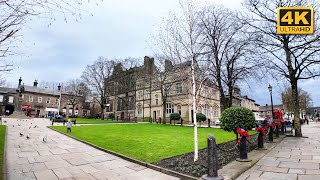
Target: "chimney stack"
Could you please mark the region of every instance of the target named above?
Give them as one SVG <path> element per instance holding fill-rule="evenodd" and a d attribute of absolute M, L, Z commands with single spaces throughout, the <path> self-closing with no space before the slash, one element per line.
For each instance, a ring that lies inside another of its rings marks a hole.
<path fill-rule="evenodd" d="M 37 80 L 35 80 L 33 86 L 36 87 L 37 87 L 38 83 Z"/>
<path fill-rule="evenodd" d="M 20 76 L 19 80 L 19 84 L 17 85 L 21 85 L 22 80 Z"/>

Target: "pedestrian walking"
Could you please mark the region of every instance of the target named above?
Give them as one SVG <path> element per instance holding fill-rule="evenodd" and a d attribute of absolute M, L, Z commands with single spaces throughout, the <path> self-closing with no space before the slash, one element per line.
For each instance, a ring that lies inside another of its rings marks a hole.
<path fill-rule="evenodd" d="M 69 118 L 68 121 L 66 124 L 67 129 L 67 133 L 70 132 L 71 134 L 71 130 L 72 124 Z"/>

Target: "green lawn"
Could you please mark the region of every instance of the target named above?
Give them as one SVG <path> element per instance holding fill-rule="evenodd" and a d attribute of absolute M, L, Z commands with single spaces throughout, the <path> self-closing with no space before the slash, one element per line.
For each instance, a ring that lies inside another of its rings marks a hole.
<path fill-rule="evenodd" d="M 85 126 L 73 127 L 71 135 L 106 149 L 140 160 L 147 162 L 158 162 L 162 159 L 187 153 L 193 151 L 193 127 L 172 126 L 168 125 L 148 124 L 108 124 L 110 125 L 96 126 Z M 235 140 L 235 134 L 227 132 L 221 129 L 211 128 L 198 128 L 199 148 L 205 148 L 207 145 L 207 137 L 211 132 L 216 138 L 217 143 L 220 143 L 228 141 Z M 65 133 L 67 132 L 65 127 L 54 126 L 53 128 Z M 249 133 L 255 133 L 254 131 Z"/>
<path fill-rule="evenodd" d="M 6 126 L 2 125 L 0 125 L 0 171 L 1 169 L 0 175 L 0 179 L 3 179 L 4 178 L 3 171 L 4 165 L 3 167 L 4 157 L 4 148 L 5 140 L 6 130 Z"/>
<path fill-rule="evenodd" d="M 79 118 L 69 118 L 72 120 L 76 119 L 76 123 L 79 124 L 98 124 L 113 123 L 119 123 L 123 121 L 119 121 L 113 120 L 115 121 L 109 120 L 105 120 L 95 119 Z"/>

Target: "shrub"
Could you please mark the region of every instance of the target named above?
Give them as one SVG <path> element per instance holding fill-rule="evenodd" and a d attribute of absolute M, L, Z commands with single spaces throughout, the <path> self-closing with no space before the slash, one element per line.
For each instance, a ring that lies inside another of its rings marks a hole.
<path fill-rule="evenodd" d="M 246 108 L 242 107 L 231 107 L 227 109 L 223 111 L 223 112 L 220 119 L 221 123 L 221 128 L 225 130 L 231 132 L 232 130 L 235 134 L 238 128 L 242 128 L 246 130 L 251 130 L 254 126 L 255 128 L 255 117 L 252 111 Z"/>
<path fill-rule="evenodd" d="M 179 113 L 173 113 L 171 114 L 170 115 L 170 119 L 173 120 L 180 120 L 181 117 Z"/>
<path fill-rule="evenodd" d="M 114 113 L 110 113 L 109 115 L 108 113 L 108 119 L 114 119 L 115 118 L 115 114 Z"/>
<path fill-rule="evenodd" d="M 206 116 L 202 113 L 197 113 L 196 116 L 196 118 L 198 122 L 205 121 L 206 121 Z"/>

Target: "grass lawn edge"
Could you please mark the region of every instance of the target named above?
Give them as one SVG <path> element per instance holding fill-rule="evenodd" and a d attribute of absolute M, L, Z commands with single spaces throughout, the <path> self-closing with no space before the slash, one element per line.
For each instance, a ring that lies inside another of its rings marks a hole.
<path fill-rule="evenodd" d="M 163 173 L 174 176 L 179 178 L 186 179 L 195 180 L 199 178 L 194 177 L 184 174 L 181 173 L 157 166 L 153 164 L 148 163 L 132 158 L 115 152 L 98 146 L 88 142 L 75 137 L 68 134 L 66 134 L 58 130 L 54 129 L 49 126 L 47 126 L 47 128 L 69 137 L 73 139 L 83 143 L 100 150 L 104 152 L 109 153 L 116 156 L 129 161 L 146 167 Z"/>
<path fill-rule="evenodd" d="M 7 126 L 5 126 L 5 135 L 4 139 L 3 154 L 3 159 L 2 164 L 3 162 L 2 174 L 1 179 L 7 180 L 5 179 L 7 179 L 6 164 L 6 157 L 7 137 L 8 137 L 7 135 L 8 131 L 7 130 Z"/>

